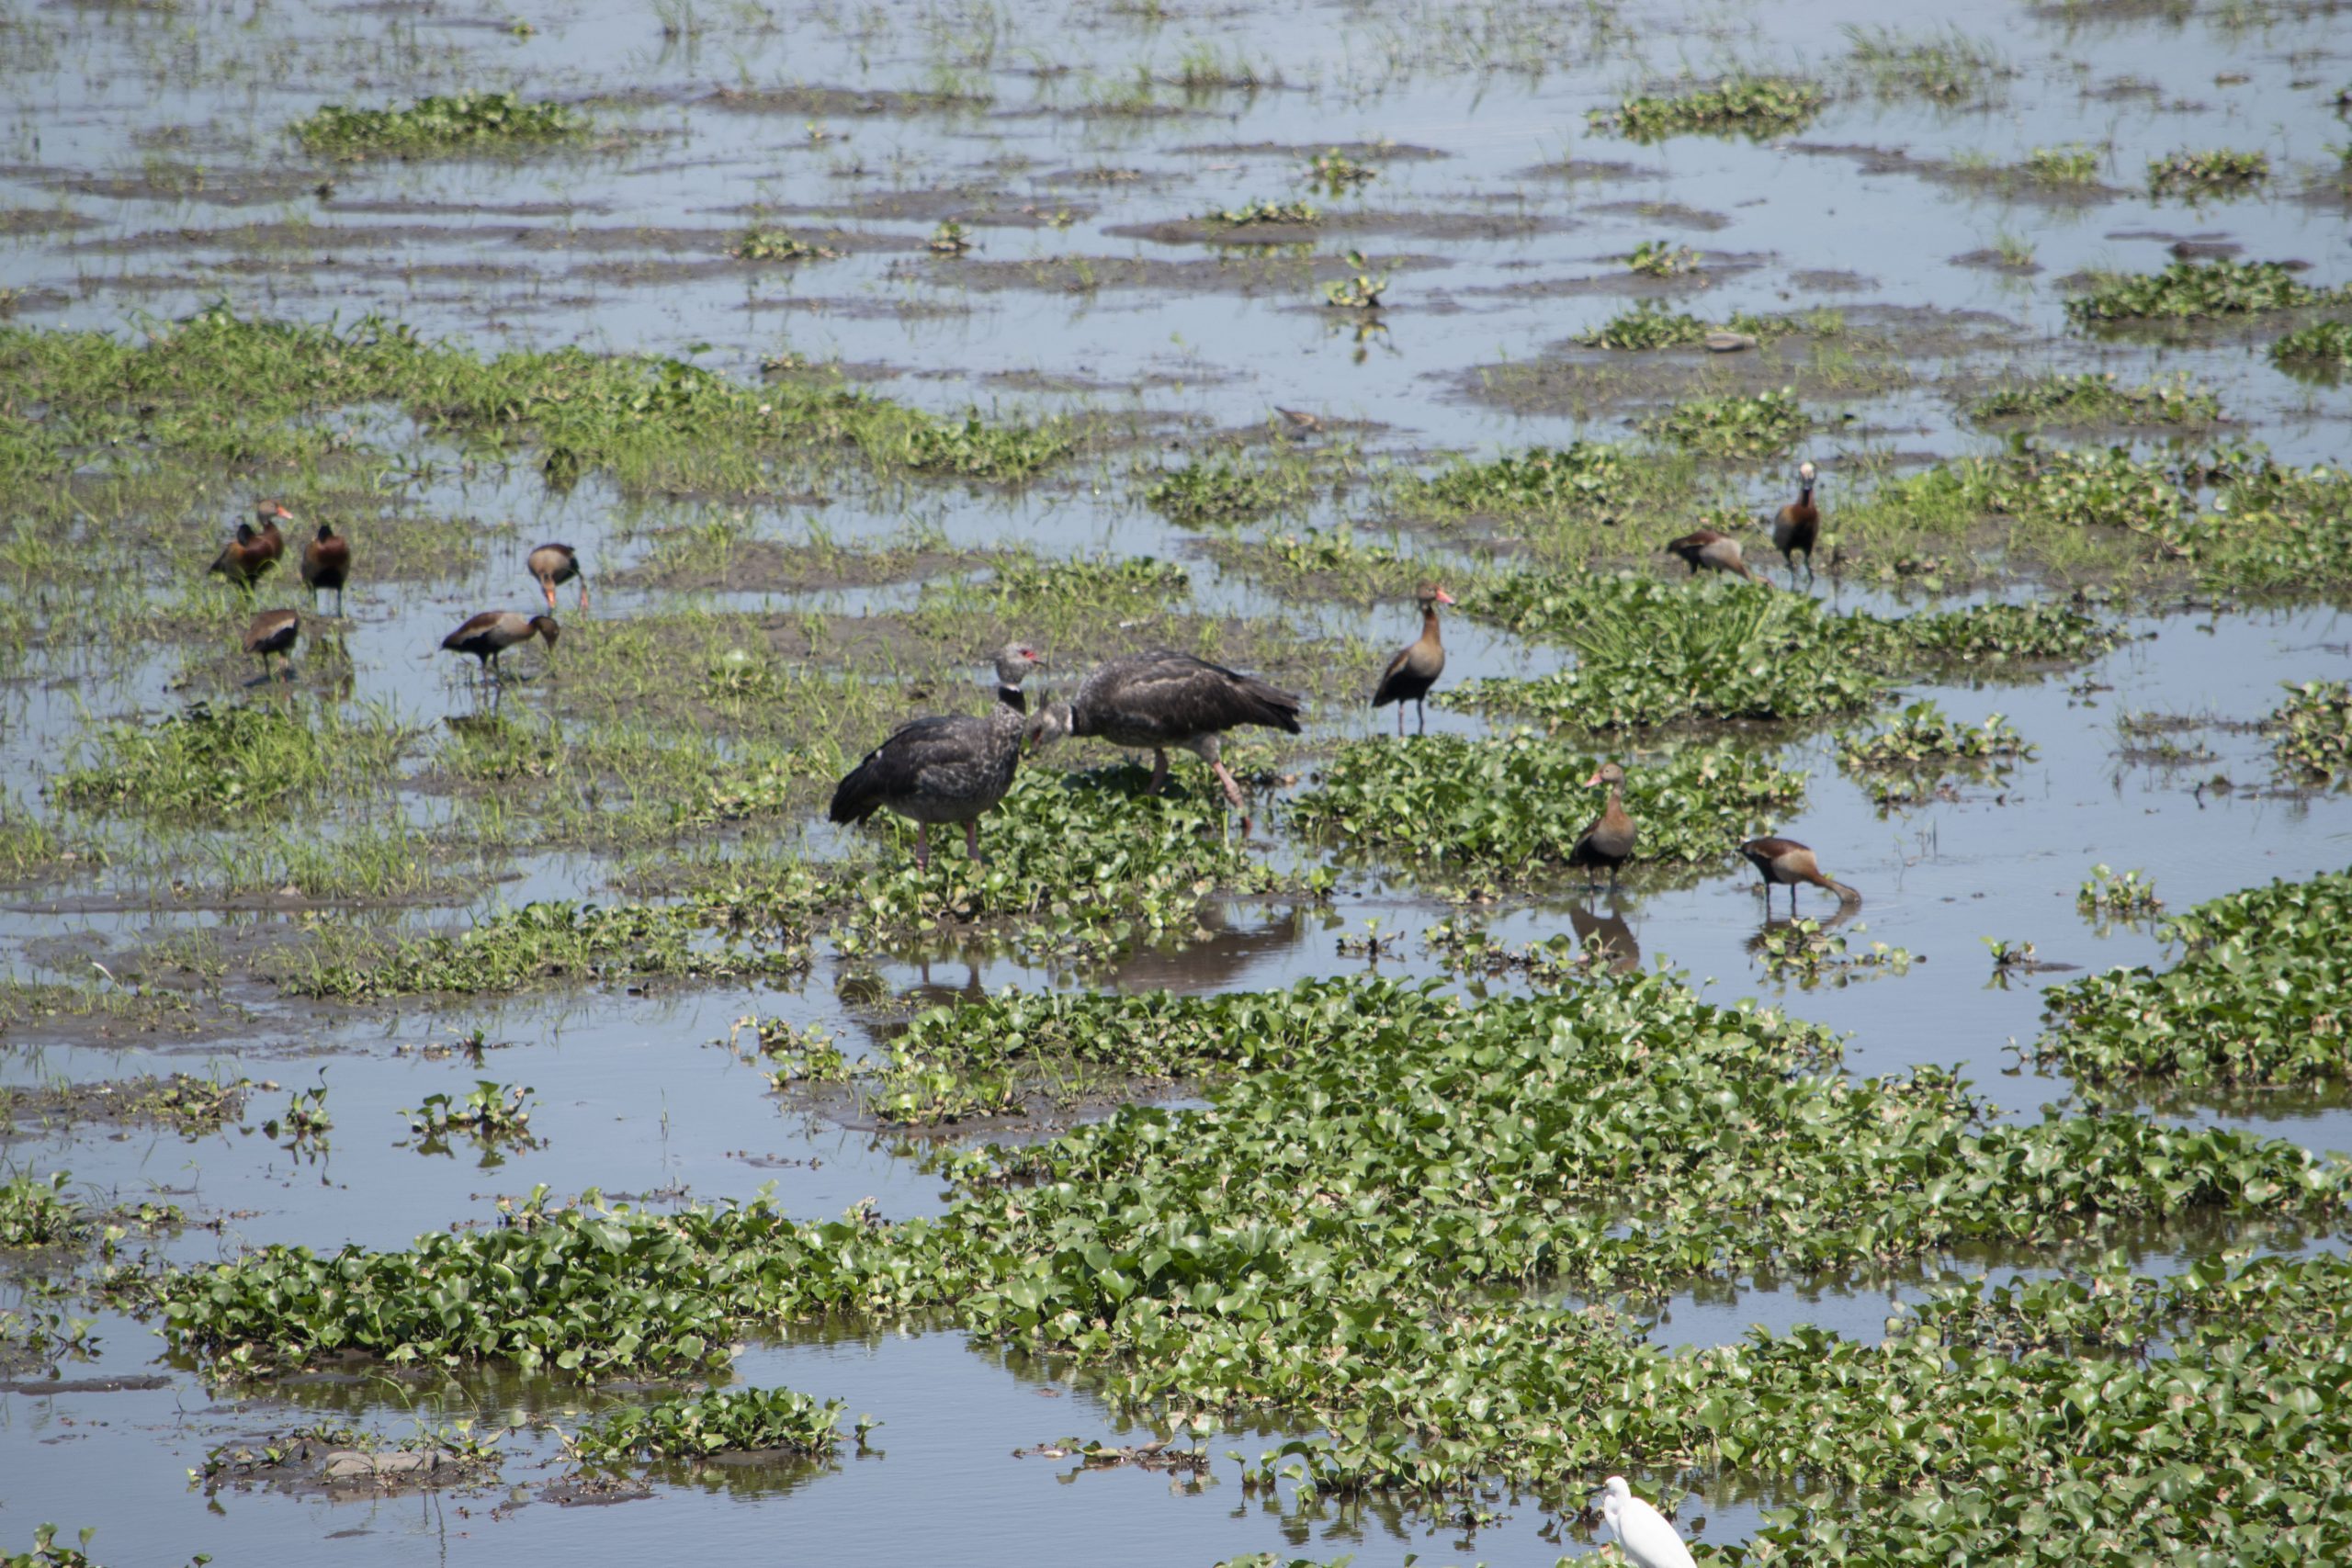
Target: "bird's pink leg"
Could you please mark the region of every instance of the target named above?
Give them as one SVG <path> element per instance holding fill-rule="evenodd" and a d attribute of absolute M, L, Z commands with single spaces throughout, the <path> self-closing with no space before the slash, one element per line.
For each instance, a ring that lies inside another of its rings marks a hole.
<path fill-rule="evenodd" d="M 1169 762 L 1165 749 L 1154 749 L 1155 763 L 1152 774 L 1147 787 L 1147 794 L 1159 794 L 1168 775 Z"/>
<path fill-rule="evenodd" d="M 927 835 L 927 824 L 919 823 L 916 856 L 919 871 L 927 871 L 929 855 Z"/>
<path fill-rule="evenodd" d="M 1246 811 L 1246 803 L 1238 783 L 1231 773 L 1220 760 L 1211 764 L 1223 787 L 1224 792 L 1235 809 Z"/>
<path fill-rule="evenodd" d="M 968 859 L 976 863 L 980 859 L 978 843 L 976 821 L 966 821 L 965 829 Z"/>

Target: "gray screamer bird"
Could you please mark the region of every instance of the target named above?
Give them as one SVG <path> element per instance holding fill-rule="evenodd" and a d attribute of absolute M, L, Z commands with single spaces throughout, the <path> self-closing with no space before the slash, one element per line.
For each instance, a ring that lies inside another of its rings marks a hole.
<path fill-rule="evenodd" d="M 998 805 L 1012 786 L 1023 751 L 1043 750 L 1066 733 L 1059 704 L 1030 716 L 1000 700 L 982 716 L 931 716 L 904 722 L 838 782 L 828 814 L 834 824 L 860 823 L 885 808 L 917 824 L 916 863 L 919 870 L 929 867 L 928 829 L 934 824 L 962 823 L 969 858 L 979 860 L 977 820 Z"/>
<path fill-rule="evenodd" d="M 1148 789 L 1156 793 L 1166 781 L 1170 748 L 1189 750 L 1210 764 L 1234 808 L 1247 811 L 1239 785 L 1221 759 L 1221 735 L 1228 729 L 1248 724 L 1299 734 L 1302 698 L 1261 680 L 1178 651 L 1157 649 L 1109 660 L 1090 673 L 1068 700 L 1048 705 L 1057 712 L 1057 725 L 1073 737 L 1099 737 L 1123 748 L 1152 750 L 1155 766 Z"/>

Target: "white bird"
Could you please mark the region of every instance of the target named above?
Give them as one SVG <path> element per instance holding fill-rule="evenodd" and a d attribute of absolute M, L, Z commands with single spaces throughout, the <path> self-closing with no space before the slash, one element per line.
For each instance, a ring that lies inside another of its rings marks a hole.
<path fill-rule="evenodd" d="M 1604 1527 L 1618 1540 L 1627 1559 L 1637 1568 L 1696 1568 L 1694 1559 L 1671 1523 L 1650 1504 L 1634 1495 L 1623 1476 L 1607 1477 L 1600 1495 Z"/>

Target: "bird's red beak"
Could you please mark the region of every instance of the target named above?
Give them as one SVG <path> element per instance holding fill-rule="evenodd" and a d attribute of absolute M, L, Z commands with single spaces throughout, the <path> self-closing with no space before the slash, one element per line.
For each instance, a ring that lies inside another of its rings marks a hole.
<path fill-rule="evenodd" d="M 1437 602 L 1449 605 L 1456 604 L 1456 600 L 1442 586 L 1437 589 L 1434 598 Z"/>
<path fill-rule="evenodd" d="M 1584 787 L 1591 787 L 1599 785 L 1602 781 L 1601 773 L 1597 770 L 1594 774 L 1586 781 Z"/>

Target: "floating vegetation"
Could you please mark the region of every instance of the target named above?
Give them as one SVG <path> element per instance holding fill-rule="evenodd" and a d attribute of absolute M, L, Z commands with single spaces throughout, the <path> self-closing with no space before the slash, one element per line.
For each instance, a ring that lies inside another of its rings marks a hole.
<path fill-rule="evenodd" d="M 1317 155 L 1308 165 L 1306 177 L 1309 183 L 1334 199 L 1378 178 L 1379 169 L 1352 159 L 1335 147 Z"/>
<path fill-rule="evenodd" d="M 1720 457 L 1769 456 L 1788 450 L 1813 430 L 1815 423 L 1796 400 L 1791 388 L 1748 395 L 1729 394 L 1686 400 L 1644 422 L 1642 428 L 1691 452 Z"/>
<path fill-rule="evenodd" d="M 2031 756 L 2035 749 L 1996 712 L 1973 728 L 1951 720 L 1933 700 L 1924 699 L 1905 706 L 1886 728 L 1870 735 L 1841 738 L 1838 752 L 1842 765 L 1856 769 L 1911 769 L 1946 761 L 2013 761 Z"/>
<path fill-rule="evenodd" d="M 2269 178 L 2269 159 L 2265 152 L 2224 150 L 2198 151 L 2183 149 L 2148 163 L 2147 186 L 2152 197 L 2187 196 L 2193 198 L 2229 197 L 2248 194 Z"/>
<path fill-rule="evenodd" d="M 960 257 L 975 248 L 968 229 L 958 220 L 947 220 L 939 223 L 926 243 L 926 249 L 934 254 L 949 257 Z"/>
<path fill-rule="evenodd" d="M 846 1407 L 840 1400 L 823 1401 L 787 1388 L 726 1390 L 666 1397 L 642 1406 L 626 1406 L 585 1427 L 569 1438 L 571 1448 L 585 1464 L 618 1465 L 643 1459 L 697 1459 L 722 1452 L 762 1452 L 816 1458 L 831 1457 L 842 1441 L 837 1426 Z"/>
<path fill-rule="evenodd" d="M 1757 141 L 1802 130 L 1826 106 L 1826 96 L 1815 85 L 1786 77 L 1736 75 L 1724 78 L 1713 87 L 1678 96 L 1643 96 L 1622 100 L 1615 110 L 1589 110 L 1588 124 L 1596 130 L 1608 130 L 1635 141 L 1646 143 L 1686 134 L 1741 134 Z"/>
<path fill-rule="evenodd" d="M 1577 441 L 1563 448 L 1533 447 L 1485 461 L 1457 460 L 1435 474 L 1406 485 L 1406 497 L 1467 512 L 1500 513 L 1583 512 L 1610 508 L 1635 467 L 1623 447 Z"/>
<path fill-rule="evenodd" d="M 175 1073 L 50 1088 L 27 1085 L 0 1088 L 0 1122 L 70 1124 L 85 1122 L 163 1123 L 190 1139 L 218 1131 L 242 1115 L 250 1083 L 243 1077 L 230 1081 Z"/>
<path fill-rule="evenodd" d="M 2026 177 L 2039 183 L 2058 186 L 2086 186 L 2098 184 L 2101 150 L 2078 143 L 2066 146 L 2032 149 L 2018 166 Z"/>
<path fill-rule="evenodd" d="M 2165 901 L 2154 893 L 2153 881 L 2140 869 L 2119 873 L 2103 863 L 2093 867 L 2090 876 L 2078 888 L 2075 907 L 2085 916 L 2130 919 L 2152 916 L 2163 908 Z"/>
<path fill-rule="evenodd" d="M 0 1183 L 0 1250 L 62 1245 L 80 1242 L 94 1231 L 94 1221 L 82 1206 L 65 1194 L 68 1173 L 57 1172 L 44 1179 L 25 1172 Z"/>
<path fill-rule="evenodd" d="M 1677 246 L 1666 240 L 1652 240 L 1639 243 L 1624 260 L 1628 269 L 1639 276 L 1659 278 L 1679 276 L 1697 270 L 1702 260 L 1701 254 L 1687 246 Z"/>
<path fill-rule="evenodd" d="M 2284 263 L 2177 260 L 2160 273 L 2145 275 L 2092 272 L 2084 289 L 2065 301 L 2066 314 L 2078 325 L 2142 321 L 2191 321 L 2329 304 L 2346 299 L 2347 290 L 2315 288 L 2301 282 Z"/>
<path fill-rule="evenodd" d="M 1874 941 L 1864 952 L 1851 952 L 1846 936 L 1812 919 L 1793 918 L 1787 921 L 1768 926 L 1754 941 L 1753 951 L 1768 976 L 1796 984 L 1801 990 L 1814 990 L 1826 984 L 1839 988 L 1862 979 L 1907 974 L 1913 957 L 1907 950 Z"/>
<path fill-rule="evenodd" d="M 808 260 L 837 259 L 842 253 L 798 238 L 783 230 L 753 228 L 742 231 L 729 246 L 726 254 L 738 259 L 771 263 L 793 263 Z"/>
<path fill-rule="evenodd" d="M 1599 808 L 1596 795 L 1581 786 L 1605 758 L 1582 754 L 1524 729 L 1492 739 L 1427 735 L 1409 747 L 1362 741 L 1346 743 L 1290 808 L 1302 831 L 1329 841 L 1371 848 L 1446 875 L 1466 874 L 1483 884 L 1556 874 Z M 1803 801 L 1805 775 L 1776 768 L 1749 750 L 1717 745 L 1686 747 L 1631 764 L 1624 786 L 1627 809 L 1642 826 L 1633 864 L 1720 863 L 1736 845 Z"/>
<path fill-rule="evenodd" d="M 2210 425 L 2222 418 L 2218 395 L 2190 384 L 2185 375 L 2167 380 L 2132 385 L 2120 383 L 2114 372 L 2071 374 L 2046 374 L 2000 385 L 1968 403 L 1967 417 L 1980 423 L 2016 422 L 2050 425 Z"/>
<path fill-rule="evenodd" d="M 2284 369 L 2335 374 L 2352 367 L 2352 321 L 2329 318 L 2282 335 L 2271 344 L 2270 358 Z"/>
<path fill-rule="evenodd" d="M 1214 210 L 1203 215 L 1204 220 L 1235 228 L 1259 225 L 1312 225 L 1319 222 L 1322 215 L 1317 209 L 1305 202 L 1285 203 L 1254 200 L 1236 209 Z"/>
<path fill-rule="evenodd" d="M 2291 696 L 2263 721 L 2261 728 L 2271 737 L 2273 751 L 2283 773 L 2307 780 L 2324 782 L 2352 776 L 2352 686 L 2342 681 L 2305 682 L 2288 686 Z"/>
<path fill-rule="evenodd" d="M 1141 492 L 1144 502 L 1179 525 L 1192 525 L 1248 521 L 1297 503 L 1311 491 L 1311 476 L 1304 469 L 1279 471 L 1271 466 L 1248 464 L 1233 458 L 1218 457 L 1159 472 Z"/>
<path fill-rule="evenodd" d="M 489 1079 L 478 1079 L 474 1089 L 460 1097 L 441 1090 L 423 1097 L 417 1108 L 401 1110 L 419 1147 L 429 1153 L 445 1146 L 451 1134 L 469 1137 L 484 1145 L 507 1144 L 528 1147 L 544 1144 L 529 1133 L 531 1088 L 520 1085 L 503 1085 Z"/>
<path fill-rule="evenodd" d="M 1763 342 L 1798 331 L 1798 323 L 1783 319 L 1736 312 L 1721 328 L 1699 317 L 1674 310 L 1657 299 L 1643 299 L 1595 329 L 1575 335 L 1574 341 L 1582 345 L 1622 351 L 1642 351 L 1702 344 L 1713 331 L 1728 330 Z"/>
<path fill-rule="evenodd" d="M 76 739 L 53 789 L 62 801 L 82 808 L 172 815 L 217 815 L 269 804 L 290 795 L 309 795 L 328 791 L 337 781 L 390 775 L 410 736 L 385 716 L 374 715 L 355 722 L 328 708 L 311 715 L 277 705 L 216 706 L 199 702 L 153 725 L 116 723 Z"/>
<path fill-rule="evenodd" d="M 422 97 L 407 107 L 373 109 L 325 105 L 292 127 L 293 134 L 306 150 L 345 159 L 359 159 L 373 155 L 415 157 L 479 152 L 571 142 L 584 139 L 594 127 L 587 116 L 563 104 L 526 101 L 513 92 L 481 92 Z"/>
<path fill-rule="evenodd" d="M 1334 308 L 1370 310 L 1378 309 L 1391 278 L 1390 273 L 1374 273 L 1363 251 L 1351 249 L 1344 254 L 1344 260 L 1351 273 L 1346 277 L 1326 281 L 1322 286 L 1326 303 Z"/>
<path fill-rule="evenodd" d="M 2052 989 L 2044 1002 L 2053 1025 L 2032 1047 L 2035 1058 L 2092 1083 L 2150 1077 L 2183 1086 L 2264 1086 L 2352 1078 L 2352 947 L 2342 937 L 2352 913 L 2352 873 L 2333 873 L 2301 883 L 2278 883 L 2208 900 L 2168 922 L 2163 934 L 2183 953 L 2174 967 L 2117 969 Z"/>

